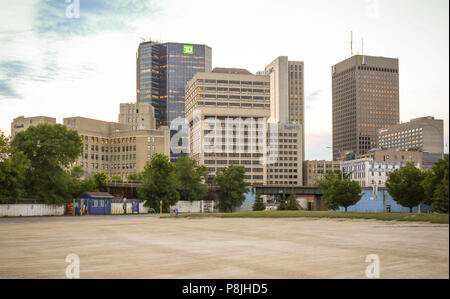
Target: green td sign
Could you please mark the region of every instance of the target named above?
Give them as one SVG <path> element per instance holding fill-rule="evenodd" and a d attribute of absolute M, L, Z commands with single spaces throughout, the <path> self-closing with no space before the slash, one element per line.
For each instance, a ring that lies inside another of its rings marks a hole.
<path fill-rule="evenodd" d="M 192 45 L 184 45 L 184 54 L 188 54 L 193 55 L 194 50 Z"/>

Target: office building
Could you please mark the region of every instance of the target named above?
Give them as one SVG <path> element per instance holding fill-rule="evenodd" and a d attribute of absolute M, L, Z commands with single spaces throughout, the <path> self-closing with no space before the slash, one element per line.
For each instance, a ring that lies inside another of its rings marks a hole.
<path fill-rule="evenodd" d="M 11 124 L 11 137 L 14 138 L 17 133 L 24 131 L 30 127 L 31 126 L 40 124 L 45 123 L 52 124 L 56 124 L 56 119 L 54 118 L 43 116 L 30 117 L 26 118 L 24 116 L 20 116 L 16 118 L 15 118 Z"/>
<path fill-rule="evenodd" d="M 309 187 L 316 186 L 317 181 L 323 178 L 326 174 L 333 173 L 340 171 L 340 161 L 327 161 L 321 160 L 323 161 L 303 161 L 303 175 L 304 181 L 303 185 Z"/>
<path fill-rule="evenodd" d="M 155 109 L 152 105 L 148 103 L 143 102 L 141 103 L 121 103 L 120 106 L 119 123 L 124 124 L 130 125 L 133 130 L 152 130 L 156 129 L 155 113 Z"/>
<path fill-rule="evenodd" d="M 352 57 L 332 66 L 332 93 L 333 127 L 333 159 L 337 160 L 349 153 L 359 155 L 367 153 L 371 149 L 377 147 L 377 139 L 379 130 L 399 123 L 399 59 L 359 55 Z"/>
<path fill-rule="evenodd" d="M 75 164 L 84 168 L 85 177 L 100 172 L 108 174 L 111 177 L 115 175 L 120 175 L 125 181 L 129 174 L 143 171 L 147 162 L 150 161 L 153 154 L 158 153 L 164 154 L 168 156 L 170 154 L 169 131 L 168 127 L 163 127 L 153 130 L 133 130 L 131 125 L 97 120 L 80 117 L 64 118 L 64 125 L 71 129 L 76 130 L 81 137 L 83 144 L 83 152 L 81 156 Z"/>
<path fill-rule="evenodd" d="M 293 154 L 287 157 L 280 156 L 281 161 L 273 164 L 269 164 L 269 184 L 280 185 L 303 185 L 303 164 L 305 148 L 304 115 L 304 62 L 298 61 L 291 61 L 285 56 L 280 56 L 266 66 L 265 70 L 265 74 L 270 77 L 270 116 L 269 123 L 275 123 L 279 125 L 280 141 L 279 153 L 284 153 Z M 295 140 L 288 139 L 292 144 L 283 144 L 285 134 L 295 136 Z M 295 151 L 285 151 L 286 148 L 296 147 Z M 278 171 L 284 172 L 288 171 L 290 174 L 282 173 L 284 174 L 275 173 Z M 288 132 L 282 132 L 285 128 L 289 128 Z M 290 161 L 281 162 L 287 159 Z M 282 168 L 278 169 L 281 164 Z"/>
<path fill-rule="evenodd" d="M 212 183 L 216 172 L 230 165 L 244 165 L 246 172 L 246 181 L 255 185 L 265 185 L 267 180 L 267 168 L 261 160 L 264 156 L 262 144 L 258 144 L 258 140 L 266 134 L 264 128 L 270 115 L 270 80 L 268 76 L 257 76 L 243 69 L 230 69 L 218 68 L 209 73 L 197 73 L 186 87 L 186 116 L 190 129 L 189 145 L 190 149 L 190 156 L 196 159 L 201 165 L 205 165 L 209 171 L 208 183 Z"/>
<path fill-rule="evenodd" d="M 341 170 L 344 174 L 348 175 L 350 179 L 359 183 L 361 187 L 374 187 L 372 186 L 384 187 L 390 173 L 401 168 L 402 166 L 406 165 L 406 162 L 395 162 L 379 161 L 375 161 L 371 158 L 365 158 L 349 161 L 345 161 L 341 162 Z M 418 168 L 420 168 L 419 162 L 413 164 Z"/>
<path fill-rule="evenodd" d="M 378 141 L 380 149 L 381 148 L 397 150 L 420 151 L 431 153 L 443 154 L 444 150 L 444 124 L 443 120 L 438 120 L 433 117 L 430 116 L 414 119 L 409 122 L 395 125 L 379 130 Z"/>
<path fill-rule="evenodd" d="M 411 151 L 391 150 L 375 149 L 368 152 L 367 154 L 358 156 L 357 159 L 367 158 L 371 158 L 374 162 L 402 162 L 400 163 L 412 162 L 418 165 L 418 169 L 427 170 L 431 169 L 434 165 L 442 156 L 441 154 L 431 153 L 419 151 Z"/>
<path fill-rule="evenodd" d="M 151 104 L 155 109 L 155 115 L 157 127 L 162 126 L 170 126 L 170 122 L 179 117 L 185 118 L 185 86 L 193 77 L 198 72 L 210 72 L 212 68 L 212 51 L 210 47 L 203 45 L 176 43 L 161 43 L 150 41 L 140 43 L 137 53 L 137 103 L 145 102 Z"/>

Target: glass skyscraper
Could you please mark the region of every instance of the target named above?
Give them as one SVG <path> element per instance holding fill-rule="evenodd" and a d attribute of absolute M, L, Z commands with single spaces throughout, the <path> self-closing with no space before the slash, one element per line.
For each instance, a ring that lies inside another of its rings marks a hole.
<path fill-rule="evenodd" d="M 159 43 L 151 41 L 140 43 L 137 53 L 137 102 L 146 102 L 152 104 L 155 108 L 156 127 L 163 126 L 169 126 L 172 121 L 179 117 L 185 118 L 185 86 L 194 76 L 198 72 L 211 72 L 212 68 L 212 52 L 211 48 L 205 45 L 201 45 L 186 43 Z M 171 157 L 174 161 L 176 156 L 172 153 Z"/>

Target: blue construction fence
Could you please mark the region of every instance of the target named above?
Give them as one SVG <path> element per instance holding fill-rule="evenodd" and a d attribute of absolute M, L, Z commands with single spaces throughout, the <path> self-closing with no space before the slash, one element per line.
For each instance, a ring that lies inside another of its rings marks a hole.
<path fill-rule="evenodd" d="M 379 213 L 390 213 L 388 212 L 397 213 L 409 213 L 410 211 L 408 207 L 405 207 L 397 203 L 388 192 L 387 190 L 378 190 L 378 196 L 376 201 L 374 194 L 372 190 L 366 190 L 361 191 L 363 195 L 361 200 L 355 205 L 348 207 L 348 212 L 356 212 Z M 428 213 L 432 208 L 428 205 L 423 204 L 419 206 L 412 209 L 414 213 L 420 212 Z M 345 211 L 345 208 L 341 207 L 337 211 Z"/>

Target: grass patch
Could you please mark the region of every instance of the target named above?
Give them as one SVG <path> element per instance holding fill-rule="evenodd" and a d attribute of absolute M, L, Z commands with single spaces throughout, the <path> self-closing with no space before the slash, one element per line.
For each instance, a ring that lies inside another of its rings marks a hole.
<path fill-rule="evenodd" d="M 186 214 L 180 215 L 177 217 L 206 218 L 210 217 L 223 218 L 325 218 L 356 219 L 370 219 L 386 221 L 397 221 L 420 222 L 427 222 L 435 224 L 449 224 L 449 215 L 445 214 L 428 214 L 422 213 L 420 214 L 416 213 L 412 214 L 408 213 L 360 213 L 352 212 L 344 213 L 346 212 L 323 211 L 260 211 L 256 212 L 247 212 L 227 213 L 205 214 Z"/>

